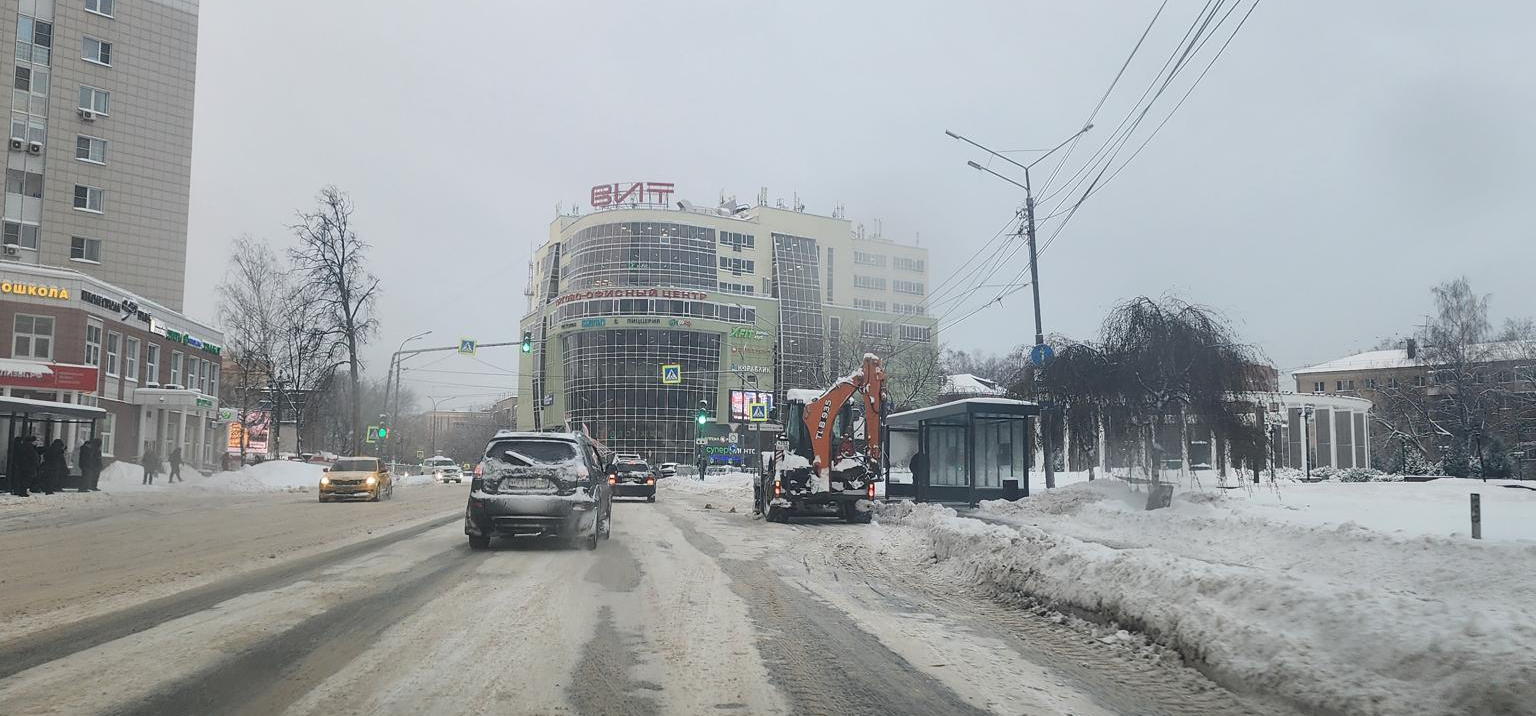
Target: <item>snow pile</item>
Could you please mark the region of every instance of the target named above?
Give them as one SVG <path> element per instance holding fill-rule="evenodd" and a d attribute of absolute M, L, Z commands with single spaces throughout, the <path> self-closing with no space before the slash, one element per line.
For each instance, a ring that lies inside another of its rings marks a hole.
<path fill-rule="evenodd" d="M 740 504 L 750 506 L 753 500 L 753 488 L 754 474 L 741 472 L 719 474 L 708 474 L 702 481 L 691 475 L 687 476 L 680 475 L 659 480 L 658 485 L 662 492 L 680 492 L 718 498 L 739 500 Z"/>
<path fill-rule="evenodd" d="M 1536 597 L 1536 545 L 1519 542 L 1491 543 L 1444 537 L 1402 537 L 1347 524 L 1330 527 L 1294 524 L 1219 505 L 1244 499 L 1191 501 L 1180 496 L 1172 509 L 1143 512 L 1145 495 L 1116 480 L 1071 486 L 1018 504 L 986 503 L 977 514 L 1000 525 L 961 517 L 947 508 L 903 502 L 880 507 L 881 523 L 917 529 L 932 555 L 906 555 L 905 559 L 933 558 L 945 578 L 968 582 L 997 598 L 1091 611 L 1148 635 L 1235 688 L 1268 692 L 1307 708 L 1350 714 L 1438 713 L 1445 714 L 1527 713 L 1536 700 L 1536 619 L 1530 607 Z M 1366 483 L 1331 487 L 1400 489 L 1408 485 Z"/>
<path fill-rule="evenodd" d="M 324 472 L 323 466 L 295 461 L 279 460 L 270 460 L 232 472 L 215 473 L 200 485 L 206 488 L 239 492 L 307 492 L 315 490 Z"/>

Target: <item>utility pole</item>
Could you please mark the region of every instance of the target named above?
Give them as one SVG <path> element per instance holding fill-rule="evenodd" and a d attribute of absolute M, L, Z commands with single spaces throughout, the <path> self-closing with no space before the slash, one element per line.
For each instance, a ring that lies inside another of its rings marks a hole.
<path fill-rule="evenodd" d="M 1040 298 L 1035 213 L 1035 206 L 1029 170 L 1051 155 L 1093 128 L 1093 124 L 1088 124 L 1079 131 L 1026 165 L 978 143 L 947 130 L 946 135 L 976 147 L 1023 170 L 1024 180 L 1022 184 L 1008 177 L 972 161 L 967 162 L 969 166 L 992 175 L 1024 190 L 1025 194 L 1025 220 L 1021 228 L 1027 236 L 1035 329 L 1034 344 L 1036 350 L 1045 345 Z M 1040 422 L 1041 428 L 1042 463 L 1048 490 L 1055 487 L 1053 453 L 1051 434 L 1054 424 L 1054 412 L 1049 400 L 1043 399 L 1041 391 L 1037 386 L 1035 398 L 1041 402 Z M 1031 385 L 1035 384 L 1035 371 L 1031 370 Z M 1048 357 L 1040 361 L 1042 366 Z"/>

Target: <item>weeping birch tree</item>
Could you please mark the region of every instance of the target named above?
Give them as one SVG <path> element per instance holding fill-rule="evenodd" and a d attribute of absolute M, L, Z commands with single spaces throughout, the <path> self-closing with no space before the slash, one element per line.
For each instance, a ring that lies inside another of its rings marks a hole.
<path fill-rule="evenodd" d="M 1077 455 L 1093 454 L 1101 436 L 1109 446 L 1126 446 L 1133 463 L 1141 467 L 1149 479 L 1160 480 L 1162 464 L 1171 456 L 1184 454 L 1184 445 L 1169 445 L 1156 426 L 1170 419 L 1203 423 L 1236 463 L 1252 467 L 1263 460 L 1265 441 L 1264 427 L 1251 419 L 1251 406 L 1233 397 L 1268 389 L 1257 350 L 1239 342 L 1231 328 L 1211 310 L 1170 298 L 1159 301 L 1140 296 L 1116 306 L 1106 318 L 1097 342 L 1066 342 L 1039 375 L 1040 385 L 1064 412 L 1068 450 Z"/>

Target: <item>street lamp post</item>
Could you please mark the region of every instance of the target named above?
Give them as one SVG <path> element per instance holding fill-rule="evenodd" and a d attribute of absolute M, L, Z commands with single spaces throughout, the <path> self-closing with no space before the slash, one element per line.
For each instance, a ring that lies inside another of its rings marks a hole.
<path fill-rule="evenodd" d="M 976 142 L 947 130 L 945 135 L 976 147 L 1023 170 L 1024 180 L 1022 184 L 1006 176 L 972 161 L 967 162 L 968 166 L 992 175 L 1024 190 L 1025 194 L 1025 222 L 1022 228 L 1027 236 L 1029 255 L 1030 283 L 1032 292 L 1035 333 L 1034 346 L 1045 345 L 1039 287 L 1035 217 L 1035 201 L 1033 197 L 1029 170 L 1094 127 L 1089 123 L 1079 131 L 1026 165 L 1021 163 Z M 1054 469 L 1050 436 L 1052 425 L 1049 419 L 1042 422 L 1041 438 L 1042 450 L 1042 461 L 1048 489 L 1054 487 Z M 1042 400 L 1042 418 L 1052 410 L 1046 401 Z M 1041 399 L 1037 388 L 1036 398 Z"/>
<path fill-rule="evenodd" d="M 398 415 L 399 409 L 400 375 L 400 355 L 406 344 L 424 337 L 433 333 L 430 329 L 402 340 L 392 356 L 389 369 L 386 374 L 386 382 L 385 405 L 389 407 L 390 415 Z M 394 386 L 394 403 L 390 406 L 390 379 L 392 375 Z M 400 441 L 397 437 L 395 443 L 394 458 L 398 463 Z"/>

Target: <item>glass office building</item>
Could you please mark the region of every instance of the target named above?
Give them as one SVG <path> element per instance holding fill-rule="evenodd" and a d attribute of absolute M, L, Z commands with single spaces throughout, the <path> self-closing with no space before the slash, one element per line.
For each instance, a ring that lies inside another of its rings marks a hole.
<path fill-rule="evenodd" d="M 829 354 L 828 327 L 846 324 L 888 339 L 892 349 L 903 340 L 931 343 L 933 321 L 922 309 L 927 249 L 867 235 L 844 219 L 761 205 L 737 210 L 697 209 L 684 203 L 676 207 L 658 201 L 610 205 L 591 213 L 558 215 L 530 263 L 526 294 L 528 306 L 519 328 L 533 337 L 533 349 L 521 357 L 517 424 L 538 429 L 583 429 L 611 449 L 639 453 L 652 462 L 692 462 L 700 433 L 745 445 L 754 428 L 744 411 L 731 411 L 733 392 L 737 403 L 775 402 L 785 388 L 823 387 L 852 368 L 839 356 Z M 709 419 L 702 429 L 694 420 L 702 402 Z"/>

